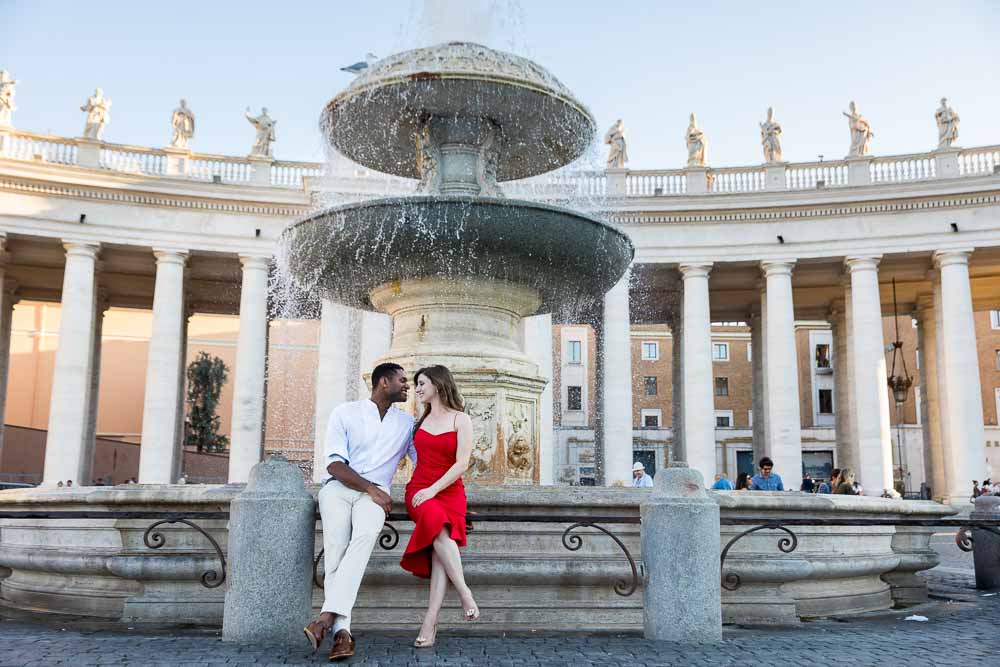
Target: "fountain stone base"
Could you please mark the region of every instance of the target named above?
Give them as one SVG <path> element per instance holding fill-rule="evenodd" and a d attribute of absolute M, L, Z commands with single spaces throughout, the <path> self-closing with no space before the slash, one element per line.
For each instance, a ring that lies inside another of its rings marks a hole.
<path fill-rule="evenodd" d="M 375 308 L 393 318 L 393 337 L 390 352 L 381 361 L 399 362 L 410 374 L 422 367 L 438 364 L 448 367 L 457 382 L 474 426 L 473 459 L 468 478 L 478 483 L 493 485 L 527 485 L 539 483 L 540 459 L 552 453 L 540 451 L 540 400 L 547 381 L 539 375 L 538 366 L 525 355 L 522 349 L 520 327 L 522 317 L 535 313 L 540 306 L 540 295 L 536 289 L 496 280 L 464 280 L 459 282 L 430 278 L 392 282 L 376 288 L 369 296 Z"/>

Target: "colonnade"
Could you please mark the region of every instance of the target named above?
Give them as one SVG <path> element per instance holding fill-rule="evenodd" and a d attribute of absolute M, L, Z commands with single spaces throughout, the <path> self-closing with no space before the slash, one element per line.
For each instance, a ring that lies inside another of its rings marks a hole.
<path fill-rule="evenodd" d="M 966 501 L 985 464 L 985 436 L 969 267 L 970 249 L 935 251 L 929 277 L 933 292 L 917 298 L 923 394 L 921 398 L 930 483 L 935 497 L 954 503 Z M 844 258 L 842 297 L 832 301 L 828 316 L 833 330 L 838 466 L 853 468 L 866 494 L 879 495 L 894 485 L 888 393 L 879 278 L 880 255 L 857 255 Z M 792 281 L 795 260 L 760 261 L 761 283 L 759 306 L 747 314 L 752 345 L 754 457 L 769 456 L 789 487 L 797 488 L 802 467 L 801 423 Z M 669 323 L 674 331 L 674 456 L 700 471 L 710 481 L 717 471 L 711 343 L 712 304 L 708 281 L 714 264 L 708 262 L 679 264 L 680 302 L 672 309 Z M 611 406 L 606 398 L 604 410 L 631 414 L 630 393 Z M 605 375 L 604 397 L 614 395 L 621 378 Z M 620 300 L 614 291 L 606 298 Z M 619 447 L 631 456 L 628 445 Z"/>
<path fill-rule="evenodd" d="M 100 284 L 99 260 L 101 248 L 99 243 L 65 240 L 59 339 L 55 359 L 42 485 L 53 485 L 66 480 L 86 485 L 92 477 L 100 365 L 102 322 L 110 303 Z M 187 338 L 187 325 L 191 314 L 185 295 L 185 275 L 188 251 L 178 248 L 153 248 L 156 264 L 153 301 L 152 332 L 148 349 L 138 482 L 156 484 L 175 483 L 181 473 Z M 265 376 L 267 345 L 267 286 L 268 256 L 241 255 L 242 281 L 239 334 L 233 380 L 235 388 L 229 482 L 245 482 L 253 465 L 262 459 L 263 447 Z M 13 304 L 17 301 L 17 286 L 6 280 L 0 263 L 0 392 L 6 389 Z M 0 408 L 5 404 L 0 394 Z"/>

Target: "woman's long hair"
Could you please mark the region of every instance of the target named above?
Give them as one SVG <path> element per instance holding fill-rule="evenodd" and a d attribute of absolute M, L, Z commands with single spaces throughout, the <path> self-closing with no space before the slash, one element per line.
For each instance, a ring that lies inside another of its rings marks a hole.
<path fill-rule="evenodd" d="M 464 412 L 464 405 L 459 391 L 453 377 L 448 368 L 442 365 L 433 365 L 419 369 L 414 376 L 414 386 L 417 385 L 421 376 L 426 376 L 435 387 L 442 405 L 446 408 L 460 412 Z M 431 407 L 428 402 L 414 429 L 419 429 L 424 421 L 430 413 Z"/>
<path fill-rule="evenodd" d="M 739 490 L 750 489 L 750 475 L 745 472 L 741 472 L 738 476 L 736 485 L 735 489 Z"/>

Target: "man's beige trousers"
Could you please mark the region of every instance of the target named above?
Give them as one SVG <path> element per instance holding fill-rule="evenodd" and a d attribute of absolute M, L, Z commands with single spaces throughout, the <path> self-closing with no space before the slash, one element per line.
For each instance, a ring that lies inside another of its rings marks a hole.
<path fill-rule="evenodd" d="M 318 495 L 323 531 L 325 569 L 324 589 L 325 597 L 322 611 L 335 614 L 334 632 L 344 629 L 350 630 L 351 614 L 361 582 L 377 538 L 381 532 L 386 518 L 385 513 L 367 493 L 352 490 L 335 480 L 324 485 Z"/>

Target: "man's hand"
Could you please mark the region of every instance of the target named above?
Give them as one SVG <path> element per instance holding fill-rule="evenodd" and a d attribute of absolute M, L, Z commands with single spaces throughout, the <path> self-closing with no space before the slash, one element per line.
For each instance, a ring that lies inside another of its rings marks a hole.
<path fill-rule="evenodd" d="M 382 507 L 388 517 L 392 507 L 392 500 L 390 495 L 372 483 L 366 490 L 376 504 Z"/>

